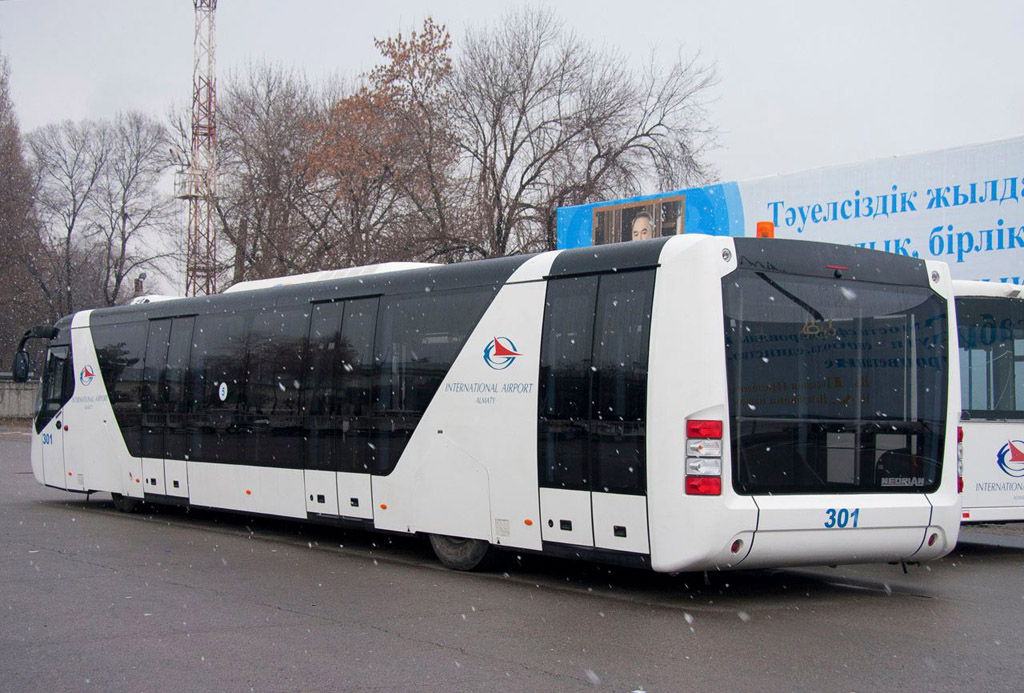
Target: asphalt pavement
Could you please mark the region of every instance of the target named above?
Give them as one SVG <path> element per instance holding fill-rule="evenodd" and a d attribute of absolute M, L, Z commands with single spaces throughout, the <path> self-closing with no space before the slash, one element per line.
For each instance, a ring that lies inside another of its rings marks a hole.
<path fill-rule="evenodd" d="M 38 486 L 30 473 L 27 435 L 17 427 L 0 428 L 0 592 L 5 613 L 0 618 L 0 691 L 575 690 L 597 688 L 622 691 L 745 690 L 1020 690 L 1024 632 L 1024 533 L 1019 526 L 968 529 L 960 546 L 946 559 L 921 566 L 878 565 L 670 576 L 578 562 L 506 553 L 490 572 L 466 574 L 441 569 L 422 540 L 210 512 L 158 508 L 127 516 L 116 512 L 105 494 L 88 498 Z"/>

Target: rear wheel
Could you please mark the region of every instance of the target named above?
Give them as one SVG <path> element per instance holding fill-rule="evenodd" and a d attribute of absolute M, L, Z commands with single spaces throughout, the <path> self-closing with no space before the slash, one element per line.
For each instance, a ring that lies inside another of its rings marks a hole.
<path fill-rule="evenodd" d="M 111 494 L 114 507 L 119 511 L 125 513 L 130 513 L 134 512 L 138 509 L 140 502 L 136 499 L 130 498 L 118 493 L 113 493 Z"/>
<path fill-rule="evenodd" d="M 490 549 L 490 543 L 482 540 L 452 537 L 440 535 L 430 535 L 430 542 L 433 550 L 442 564 L 446 567 L 454 570 L 469 571 L 482 567 Z"/>

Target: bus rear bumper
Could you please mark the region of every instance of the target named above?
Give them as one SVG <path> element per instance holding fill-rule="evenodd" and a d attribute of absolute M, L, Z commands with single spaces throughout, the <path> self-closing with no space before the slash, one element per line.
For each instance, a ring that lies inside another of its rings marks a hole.
<path fill-rule="evenodd" d="M 974 523 L 997 522 L 1013 522 L 1024 521 L 1024 505 L 1018 506 L 988 507 L 976 507 L 972 508 L 964 507 L 962 513 L 962 523 L 967 524 Z"/>
<path fill-rule="evenodd" d="M 750 552 L 740 567 L 745 568 L 760 568 L 782 566 L 826 565 L 926 560 L 946 553 L 950 548 L 941 529 L 933 527 L 890 527 L 878 528 L 757 531 Z M 937 535 L 932 547 L 927 547 L 927 536 Z M 925 549 L 937 555 L 921 556 Z"/>

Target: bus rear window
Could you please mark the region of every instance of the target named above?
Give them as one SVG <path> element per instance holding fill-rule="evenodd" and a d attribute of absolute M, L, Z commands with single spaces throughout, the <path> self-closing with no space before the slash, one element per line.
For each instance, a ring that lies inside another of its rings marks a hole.
<path fill-rule="evenodd" d="M 931 492 L 938 487 L 941 470 L 948 378 L 947 303 L 928 289 L 741 270 L 723 278 L 726 349 L 734 486 L 738 493 L 751 494 L 893 492 Z"/>

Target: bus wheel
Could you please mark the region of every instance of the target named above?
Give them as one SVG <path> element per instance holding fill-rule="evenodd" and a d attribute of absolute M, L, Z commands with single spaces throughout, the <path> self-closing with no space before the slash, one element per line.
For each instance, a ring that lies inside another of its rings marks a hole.
<path fill-rule="evenodd" d="M 439 535 L 430 535 L 429 539 L 433 550 L 440 561 L 447 568 L 464 571 L 470 571 L 482 566 L 490 548 L 490 543 L 484 540 L 461 538 Z"/>
<path fill-rule="evenodd" d="M 132 513 L 136 511 L 139 505 L 139 501 L 135 499 L 130 498 L 118 493 L 113 493 L 111 494 L 114 507 L 119 511 L 125 513 Z"/>

